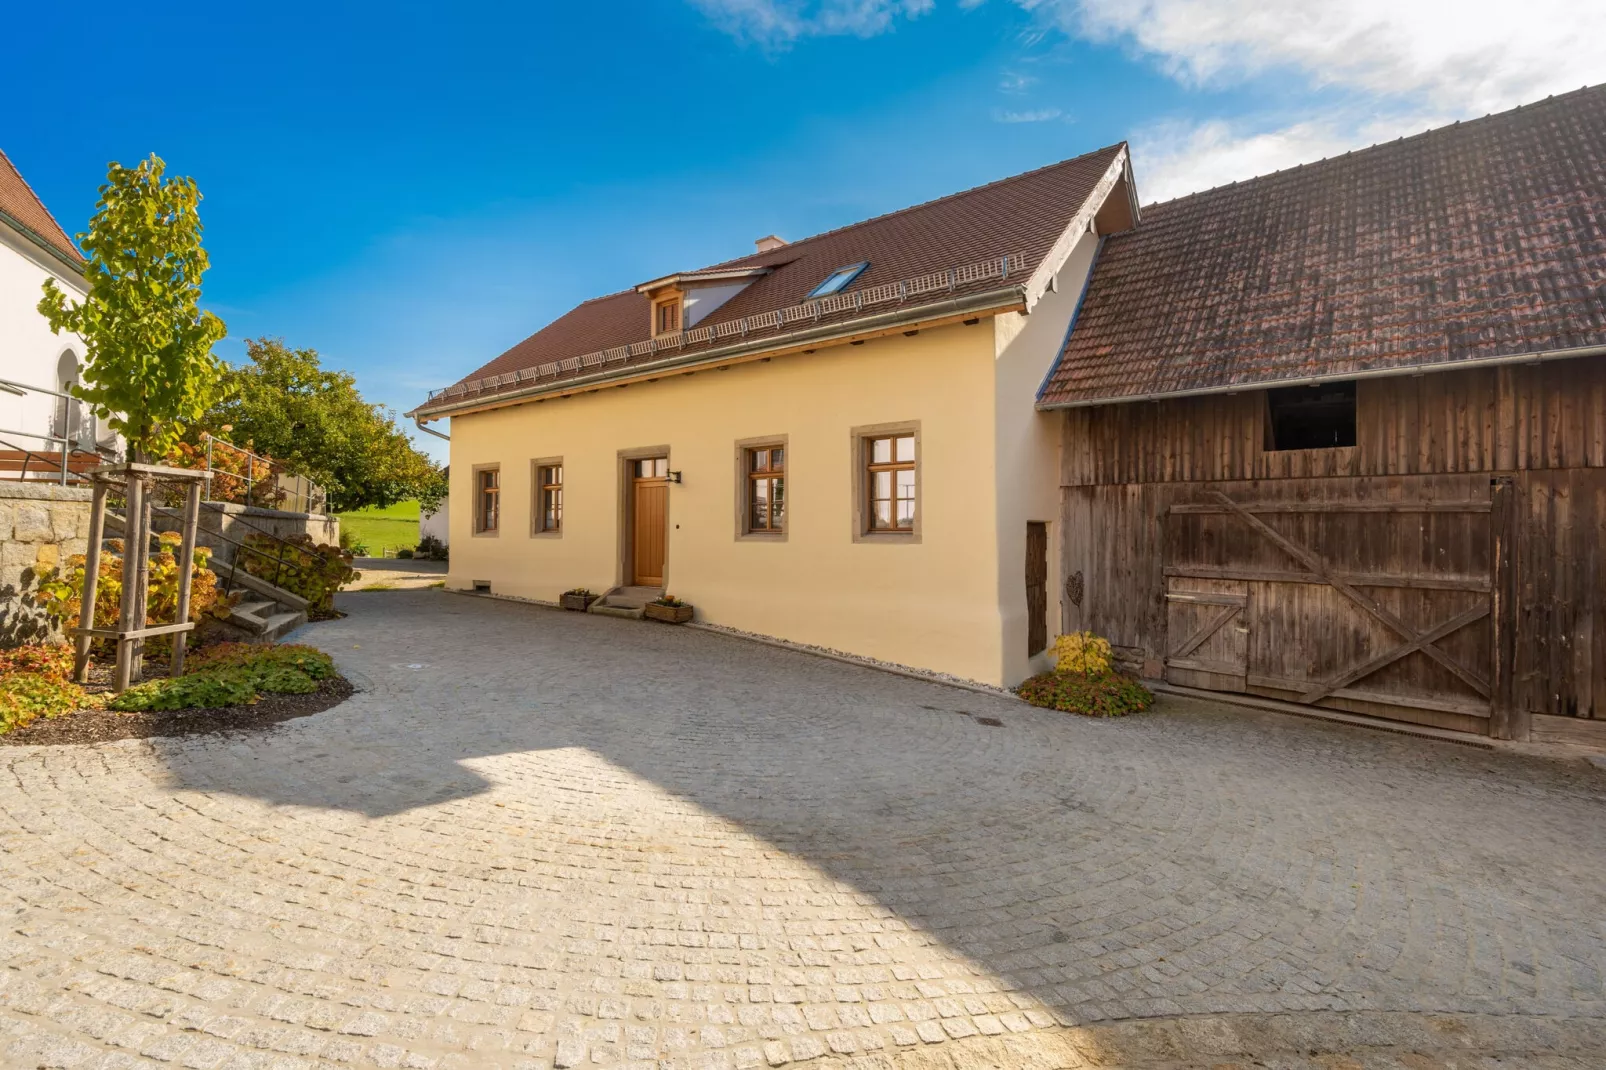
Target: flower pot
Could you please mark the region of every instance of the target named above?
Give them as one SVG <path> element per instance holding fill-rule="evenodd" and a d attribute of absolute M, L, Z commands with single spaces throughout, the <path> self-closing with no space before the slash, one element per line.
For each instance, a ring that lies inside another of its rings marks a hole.
<path fill-rule="evenodd" d="M 693 607 L 689 605 L 668 606 L 654 603 L 647 603 L 643 608 L 644 616 L 648 619 L 677 624 L 684 623 L 691 620 L 693 615 Z"/>
<path fill-rule="evenodd" d="M 593 594 L 585 594 L 563 593 L 560 598 L 560 605 L 566 610 L 585 612 L 593 602 L 597 601 L 600 596 Z"/>

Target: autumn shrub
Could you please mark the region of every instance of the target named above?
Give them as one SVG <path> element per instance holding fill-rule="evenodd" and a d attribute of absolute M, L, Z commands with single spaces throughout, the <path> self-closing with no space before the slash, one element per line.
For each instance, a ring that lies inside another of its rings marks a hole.
<path fill-rule="evenodd" d="M 283 539 L 260 533 L 246 534 L 244 547 L 237 556 L 237 563 L 251 574 L 307 599 L 309 603 L 308 615 L 316 620 L 333 615 L 333 595 L 345 584 L 360 578 L 360 573 L 351 567 L 352 553 L 335 546 L 317 544 L 306 533 Z"/>
<path fill-rule="evenodd" d="M 1076 673 L 1055 671 L 1034 676 L 1015 689 L 1022 699 L 1035 706 L 1099 717 L 1116 717 L 1146 710 L 1152 705 L 1154 695 L 1136 679 L 1117 673 L 1108 673 L 1095 677 Z"/>
<path fill-rule="evenodd" d="M 286 644 L 270 646 L 240 642 L 225 642 L 206 647 L 196 653 L 187 663 L 187 675 L 244 668 L 253 669 L 260 667 L 284 667 L 296 670 L 315 680 L 321 680 L 334 675 L 334 665 L 329 655 L 313 647 L 303 644 Z"/>
<path fill-rule="evenodd" d="M 0 650 L 0 678 L 18 674 L 32 674 L 64 682 L 70 679 L 74 663 L 74 648 L 67 644 L 29 644 Z"/>
<path fill-rule="evenodd" d="M 177 615 L 180 573 L 177 556 L 182 538 L 175 532 L 163 532 L 158 537 L 161 550 L 150 558 L 145 624 L 152 625 L 173 623 Z M 84 555 L 75 555 L 41 578 L 38 598 L 45 611 L 68 627 L 79 623 L 87 563 Z M 220 595 L 216 576 L 210 568 L 211 549 L 197 545 L 192 563 L 189 620 L 198 624 L 209 618 L 226 619 L 238 597 Z M 93 623 L 96 628 L 112 628 L 117 626 L 123 587 L 124 541 L 109 540 L 100 558 Z M 160 636 L 145 640 L 146 654 L 159 654 L 171 648 L 170 636 Z M 97 639 L 91 649 L 103 656 L 111 651 L 112 640 Z"/>
<path fill-rule="evenodd" d="M 0 676 L 0 734 L 24 727 L 41 717 L 56 717 L 93 704 L 82 688 L 68 680 L 39 672 L 12 672 Z"/>
<path fill-rule="evenodd" d="M 1112 648 L 1108 641 L 1088 630 L 1060 635 L 1055 642 L 1056 667 L 1054 671 L 1032 677 L 1016 688 L 1016 693 L 1028 703 L 1041 707 L 1099 717 L 1121 716 L 1147 709 L 1153 702 L 1153 694 L 1137 680 L 1113 671 Z"/>
<path fill-rule="evenodd" d="M 1056 670 L 1092 677 L 1103 676 L 1111 671 L 1111 647 L 1108 641 L 1088 630 L 1060 635 L 1055 642 Z"/>
<path fill-rule="evenodd" d="M 255 457 L 248 451 L 214 438 L 210 452 L 210 470 L 208 464 L 208 448 L 205 442 L 195 444 L 179 441 L 167 452 L 165 463 L 172 467 L 204 471 L 209 469 L 212 474 L 210 495 L 212 500 L 277 509 L 288 495 L 278 486 L 277 475 L 282 466 L 270 458 Z M 181 501 L 181 494 L 177 494 L 166 504 L 175 505 Z"/>

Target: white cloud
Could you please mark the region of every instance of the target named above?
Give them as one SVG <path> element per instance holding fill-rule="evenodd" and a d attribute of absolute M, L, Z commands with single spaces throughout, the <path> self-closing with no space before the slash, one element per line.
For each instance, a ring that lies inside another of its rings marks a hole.
<path fill-rule="evenodd" d="M 1145 203 L 1164 200 L 1322 159 L 1445 124 L 1446 118 L 1415 113 L 1384 118 L 1357 119 L 1341 113 L 1269 130 L 1255 130 L 1252 123 L 1211 120 L 1199 123 L 1163 122 L 1137 132 L 1131 139 L 1138 187 Z"/>
<path fill-rule="evenodd" d="M 874 36 L 891 29 L 897 18 L 916 17 L 933 9 L 936 0 L 762 0 L 690 0 L 724 31 L 739 38 L 753 41 L 766 47 L 783 47 L 803 37 L 820 36 Z"/>
<path fill-rule="evenodd" d="M 1161 123 L 1133 134 L 1134 161 L 1145 200 L 1168 198 L 1302 163 L 1606 80 L 1606 0 L 1525 0 L 1519 8 L 1492 0 L 1011 0 L 1036 16 L 1034 29 L 1022 38 L 1030 48 L 1041 35 L 1061 32 L 1074 38 L 1125 47 L 1188 87 L 1222 88 L 1269 76 L 1325 91 L 1292 123 L 1284 100 L 1268 101 L 1268 111 L 1194 123 Z M 783 45 L 802 36 L 828 34 L 874 35 L 890 29 L 898 18 L 931 11 L 935 0 L 691 0 L 729 31 L 768 45 Z M 1043 106 L 993 112 L 999 122 L 1039 122 L 1060 117 L 1059 109 Z M 1009 71 L 998 86 L 1006 95 L 1029 98 L 1032 78 Z M 984 0 L 956 0 L 962 8 L 975 7 Z"/>
<path fill-rule="evenodd" d="M 1225 84 L 1279 69 L 1297 71 L 1317 86 L 1342 86 L 1381 96 L 1413 95 L 1436 107 L 1468 115 L 1497 110 L 1606 78 L 1606 4 L 1596 0 L 1526 0 L 1516 9 L 1503 0 L 1069 0 L 1016 0 L 1022 7 L 1040 12 L 1071 34 L 1094 40 L 1120 42 L 1157 59 L 1171 75 L 1193 84 Z"/>
<path fill-rule="evenodd" d="M 1174 79 L 1194 87 L 1223 87 L 1266 75 L 1292 76 L 1340 103 L 1315 107 L 1298 121 L 1264 115 L 1191 123 L 1162 123 L 1133 134 L 1134 162 L 1145 201 L 1165 199 L 1326 157 L 1606 80 L 1606 4 L 1598 0 L 1526 0 L 1519 11 L 1491 0 L 1164 0 L 1014 0 L 1072 36 L 1124 46 L 1155 61 Z"/>
<path fill-rule="evenodd" d="M 1058 118 L 1063 114 L 1060 108 L 1046 108 L 1020 111 L 998 110 L 993 113 L 995 121 L 1008 124 L 1023 123 L 1032 123 L 1050 121 Z"/>

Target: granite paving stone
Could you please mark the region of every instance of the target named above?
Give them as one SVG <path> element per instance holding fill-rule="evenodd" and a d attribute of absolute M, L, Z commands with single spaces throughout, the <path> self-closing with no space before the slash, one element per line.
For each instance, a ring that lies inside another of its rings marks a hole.
<path fill-rule="evenodd" d="M 340 596 L 348 618 L 305 627 L 295 638 L 327 649 L 361 690 L 338 708 L 252 733 L 0 751 L 0 1062 L 22 1066 L 106 1066 L 823 1067 L 1280 1065 L 1585 1067 L 1606 1063 L 1606 769 L 1171 698 L 1146 715 L 1100 722 L 718 634 L 427 590 Z"/>

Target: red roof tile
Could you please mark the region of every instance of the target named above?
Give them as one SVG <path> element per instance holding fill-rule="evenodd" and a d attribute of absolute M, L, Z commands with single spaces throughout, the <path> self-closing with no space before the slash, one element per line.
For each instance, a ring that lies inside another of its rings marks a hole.
<path fill-rule="evenodd" d="M 1040 401 L 1050 406 L 1419 366 L 1606 344 L 1606 87 L 1592 87 L 1514 110 L 1143 209 L 1142 224 L 1105 241 L 1071 337 Z"/>
<path fill-rule="evenodd" d="M 727 324 L 800 304 L 814 287 L 840 267 L 868 260 L 870 266 L 852 282 L 848 294 L 994 258 L 1019 257 L 1021 282 L 1049 251 L 1125 146 L 1116 145 L 1067 161 L 751 255 L 696 270 L 765 266 L 773 269 L 716 310 L 706 322 Z M 461 380 L 459 385 L 645 341 L 650 333 L 650 301 L 632 289 L 585 302 Z M 955 289 L 961 294 L 998 285 L 997 275 Z M 453 400 L 441 396 L 422 408 Z M 578 368 L 555 378 L 581 374 Z"/>
<path fill-rule="evenodd" d="M 85 258 L 47 209 L 4 152 L 0 150 L 0 211 L 73 263 L 82 263 Z"/>

